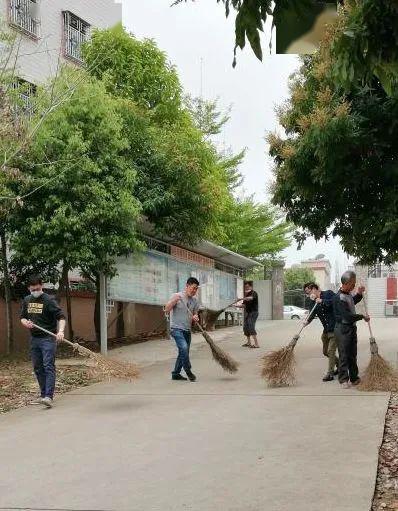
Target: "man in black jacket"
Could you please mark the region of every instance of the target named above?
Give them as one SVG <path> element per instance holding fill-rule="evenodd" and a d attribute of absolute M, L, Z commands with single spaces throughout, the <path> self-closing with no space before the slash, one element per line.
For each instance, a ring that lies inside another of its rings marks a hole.
<path fill-rule="evenodd" d="M 31 331 L 31 355 L 34 371 L 40 388 L 41 396 L 38 401 L 50 409 L 52 407 L 56 381 L 55 358 L 57 341 L 61 341 L 64 337 L 65 321 L 65 317 L 61 309 L 56 302 L 54 298 L 43 292 L 43 283 L 40 277 L 34 276 L 29 281 L 29 289 L 31 294 L 26 297 L 23 301 L 21 312 L 21 321 L 22 325 Z M 53 333 L 57 337 L 54 337 L 36 328 L 35 324 Z"/>
<path fill-rule="evenodd" d="M 356 314 L 355 305 L 361 301 L 363 297 L 364 287 L 359 287 L 355 296 L 351 294 L 356 284 L 356 274 L 351 271 L 346 271 L 341 278 L 342 285 L 334 299 L 334 310 L 336 322 L 335 329 L 335 334 L 338 341 L 339 359 L 339 381 L 343 388 L 349 388 L 350 384 L 357 385 L 360 383 L 359 373 L 357 363 L 357 331 L 356 322 L 363 319 L 367 322 L 370 320 L 369 315 Z"/>
<path fill-rule="evenodd" d="M 312 301 L 314 305 L 317 304 L 312 313 L 310 313 L 306 320 L 307 325 L 316 317 L 318 317 L 323 327 L 323 331 L 321 339 L 323 346 L 323 353 L 325 357 L 328 357 L 328 368 L 327 372 L 323 378 L 324 383 L 325 382 L 333 381 L 336 374 L 337 376 L 338 360 L 336 356 L 337 346 L 337 341 L 334 333 L 335 321 L 333 303 L 335 293 L 331 290 L 321 291 L 318 285 L 313 282 L 309 282 L 304 285 L 304 292 Z"/>

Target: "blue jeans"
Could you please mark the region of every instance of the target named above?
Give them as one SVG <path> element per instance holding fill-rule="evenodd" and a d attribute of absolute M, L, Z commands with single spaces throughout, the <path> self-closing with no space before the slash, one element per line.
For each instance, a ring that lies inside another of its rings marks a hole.
<path fill-rule="evenodd" d="M 48 397 L 53 398 L 55 387 L 56 374 L 55 363 L 55 358 L 57 343 L 55 339 L 51 337 L 45 337 L 41 338 L 37 337 L 31 337 L 31 357 L 35 374 L 40 387 L 41 397 Z"/>
<path fill-rule="evenodd" d="M 191 341 L 191 332 L 179 329 L 171 328 L 171 335 L 174 339 L 176 343 L 178 350 L 178 354 L 173 372 L 171 373 L 174 375 L 180 374 L 182 367 L 186 372 L 191 370 L 191 365 L 189 357 L 189 353 Z"/>

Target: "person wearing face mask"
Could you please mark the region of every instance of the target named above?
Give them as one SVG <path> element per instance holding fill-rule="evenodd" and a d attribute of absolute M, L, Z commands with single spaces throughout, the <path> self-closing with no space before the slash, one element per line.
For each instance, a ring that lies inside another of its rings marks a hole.
<path fill-rule="evenodd" d="M 365 289 L 363 286 L 358 287 L 357 294 L 351 295 L 356 285 L 356 274 L 351 271 L 345 271 L 341 278 L 341 286 L 334 299 L 334 309 L 336 321 L 335 329 L 335 333 L 338 343 L 338 347 L 340 360 L 339 367 L 339 381 L 343 389 L 348 389 L 350 384 L 355 386 L 360 383 L 359 372 L 357 364 L 357 332 L 356 321 L 363 320 L 369 323 L 370 317 L 367 315 L 357 314 L 354 306 L 362 300 Z"/>
<path fill-rule="evenodd" d="M 31 334 L 31 357 L 34 370 L 40 389 L 41 396 L 37 402 L 49 408 L 53 407 L 53 401 L 56 377 L 55 360 L 56 349 L 57 345 L 56 341 L 62 341 L 64 337 L 65 323 L 65 316 L 53 297 L 43 292 L 43 284 L 42 279 L 38 276 L 30 277 L 29 284 L 29 288 L 30 294 L 23 301 L 21 312 L 21 322 L 24 327 L 30 330 Z M 34 324 L 56 334 L 56 339 L 36 328 Z"/>
<path fill-rule="evenodd" d="M 324 356 L 328 358 L 328 367 L 327 372 L 323 378 L 324 382 L 333 381 L 338 372 L 338 359 L 336 355 L 337 347 L 337 341 L 334 333 L 335 323 L 335 319 L 333 305 L 335 294 L 332 290 L 321 291 L 318 285 L 313 282 L 309 282 L 304 285 L 304 292 L 313 302 L 317 304 L 315 308 L 306 319 L 305 324 L 308 325 L 317 316 L 323 325 L 322 342 Z"/>

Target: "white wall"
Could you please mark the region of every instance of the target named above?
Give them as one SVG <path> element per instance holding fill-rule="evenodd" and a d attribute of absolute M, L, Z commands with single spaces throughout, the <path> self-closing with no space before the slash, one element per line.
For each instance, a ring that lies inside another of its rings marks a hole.
<path fill-rule="evenodd" d="M 19 51 L 20 56 L 16 75 L 32 83 L 39 83 L 44 81 L 55 74 L 63 40 L 63 22 L 62 11 L 69 11 L 96 28 L 106 28 L 111 27 L 122 20 L 122 5 L 112 0 L 38 0 L 38 12 L 40 20 L 40 38 L 36 40 L 24 34 L 21 37 L 21 43 Z M 0 0 L 0 17 L 8 20 L 8 10 L 9 0 Z"/>
<path fill-rule="evenodd" d="M 387 278 L 368 278 L 367 302 L 368 312 L 371 317 L 385 317 L 385 302 L 387 294 Z"/>
<path fill-rule="evenodd" d="M 259 305 L 259 320 L 272 320 L 272 280 L 259 280 L 253 282 L 253 289 L 258 293 Z"/>

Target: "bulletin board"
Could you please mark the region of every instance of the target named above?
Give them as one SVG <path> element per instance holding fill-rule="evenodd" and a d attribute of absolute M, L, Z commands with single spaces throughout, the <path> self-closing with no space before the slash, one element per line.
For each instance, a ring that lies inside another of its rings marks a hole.
<path fill-rule="evenodd" d="M 202 267 L 194 263 L 181 261 L 169 255 L 154 251 L 147 251 L 142 254 L 119 258 L 117 262 L 117 275 L 107 282 L 107 296 L 109 300 L 140 303 L 154 305 L 164 305 L 173 293 L 183 290 L 189 277 L 196 277 L 200 283 L 198 297 L 200 304 L 204 307 L 215 310 L 223 308 L 238 298 L 243 296 L 243 280 L 237 276 L 212 268 Z"/>

